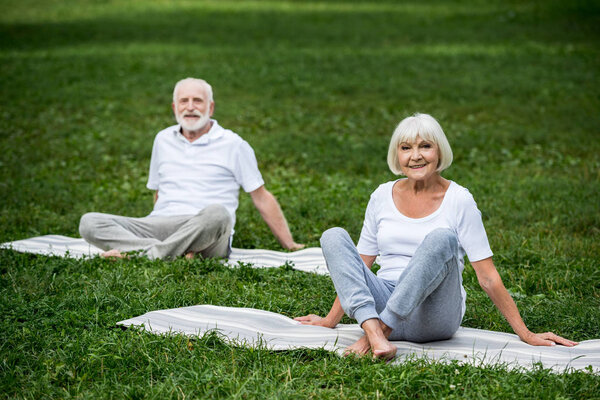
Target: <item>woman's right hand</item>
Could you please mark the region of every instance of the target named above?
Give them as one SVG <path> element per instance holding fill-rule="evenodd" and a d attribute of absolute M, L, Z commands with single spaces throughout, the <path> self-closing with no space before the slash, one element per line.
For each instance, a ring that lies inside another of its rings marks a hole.
<path fill-rule="evenodd" d="M 337 324 L 331 324 L 331 322 L 325 318 L 319 316 L 314 314 L 310 314 L 308 315 L 294 318 L 294 320 L 300 322 L 301 324 L 308 325 L 312 325 L 321 326 L 329 328 L 333 328 Z"/>

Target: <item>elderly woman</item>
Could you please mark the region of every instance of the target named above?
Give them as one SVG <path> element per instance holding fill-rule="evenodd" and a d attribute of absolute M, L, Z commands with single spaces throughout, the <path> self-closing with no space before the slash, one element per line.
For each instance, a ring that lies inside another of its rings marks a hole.
<path fill-rule="evenodd" d="M 551 333 L 533 334 L 525 325 L 513 300 L 505 288 L 492 260 L 492 254 L 479 211 L 473 197 L 467 189 L 442 177 L 439 173 L 449 167 L 452 161 L 452 152 L 442 128 L 434 118 L 426 114 L 416 114 L 401 121 L 394 132 L 389 145 L 388 164 L 393 173 L 407 177 L 380 185 L 372 194 L 366 210 L 364 225 L 356 248 L 347 232 L 340 228 L 329 229 L 322 235 L 321 244 L 328 268 L 338 296 L 325 319 L 313 314 L 295 319 L 305 324 L 335 327 L 345 313 L 357 320 L 366 335 L 346 349 L 347 353 L 366 354 L 371 351 L 374 357 L 389 359 L 395 355 L 396 349 L 387 339 L 420 342 L 448 339 L 457 331 L 464 315 L 466 294 L 462 285 L 463 257 L 467 255 L 477 275 L 479 283 L 507 320 L 516 334 L 527 344 L 551 346 L 557 344 L 572 346 L 578 344 Z M 379 254 L 381 267 L 375 276 L 370 269 Z"/>

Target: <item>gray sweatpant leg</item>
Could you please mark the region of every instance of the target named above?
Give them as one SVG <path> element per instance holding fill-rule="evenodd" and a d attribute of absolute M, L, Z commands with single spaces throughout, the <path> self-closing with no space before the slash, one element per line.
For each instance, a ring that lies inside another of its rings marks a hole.
<path fill-rule="evenodd" d="M 79 228 L 81 236 L 88 242 L 104 250 L 117 249 L 124 252 L 140 250 L 151 259 L 159 258 L 168 259 L 180 256 L 191 251 L 199 253 L 204 257 L 224 257 L 228 255 L 229 249 L 229 240 L 232 228 L 231 218 L 227 210 L 221 205 L 209 205 L 194 216 L 159 216 L 135 218 L 99 213 L 88 213 L 82 216 Z"/>
<path fill-rule="evenodd" d="M 393 329 L 390 340 L 407 340 L 417 342 L 422 342 L 447 339 L 453 335 L 460 325 L 462 317 L 462 306 L 461 287 L 457 256 L 458 242 L 453 232 L 447 229 L 437 229 L 427 235 L 413 256 L 407 268 L 395 283 L 378 278 L 366 267 L 347 232 L 340 228 L 333 228 L 323 233 L 321 240 L 321 244 L 330 274 L 344 311 L 361 324 L 368 319 L 377 318 Z"/>

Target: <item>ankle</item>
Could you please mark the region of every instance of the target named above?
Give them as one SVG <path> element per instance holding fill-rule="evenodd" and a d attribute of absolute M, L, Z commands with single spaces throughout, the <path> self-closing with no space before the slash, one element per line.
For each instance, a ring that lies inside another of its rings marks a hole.
<path fill-rule="evenodd" d="M 393 329 L 384 323 L 383 321 L 379 320 L 379 324 L 382 332 L 385 337 L 388 339 L 391 334 Z"/>

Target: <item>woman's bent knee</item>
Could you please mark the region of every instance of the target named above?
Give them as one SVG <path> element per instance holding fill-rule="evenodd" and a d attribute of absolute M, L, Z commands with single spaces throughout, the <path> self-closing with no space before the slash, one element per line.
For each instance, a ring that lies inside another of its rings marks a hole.
<path fill-rule="evenodd" d="M 423 242 L 427 241 L 439 245 L 447 245 L 453 250 L 458 248 L 458 239 L 454 231 L 448 228 L 437 228 L 427 234 Z"/>
<path fill-rule="evenodd" d="M 330 243 L 335 243 L 342 239 L 349 237 L 349 235 L 345 229 L 339 227 L 335 227 L 327 230 L 323 233 L 320 239 L 321 246 L 326 246 Z"/>
<path fill-rule="evenodd" d="M 456 239 L 456 235 L 453 230 L 452 230 L 448 228 L 437 228 L 428 233 L 426 237 L 429 237 L 434 238 L 438 240 L 447 240 Z"/>

